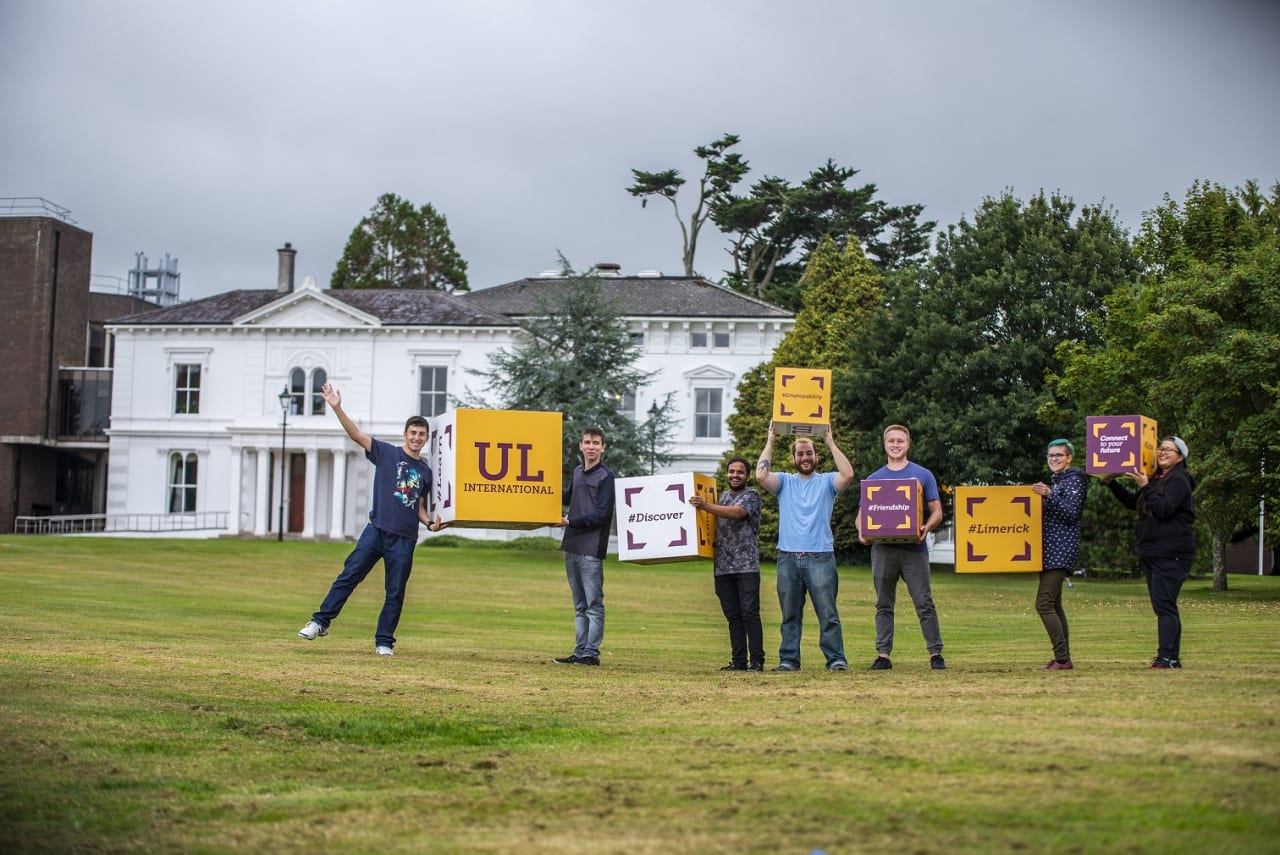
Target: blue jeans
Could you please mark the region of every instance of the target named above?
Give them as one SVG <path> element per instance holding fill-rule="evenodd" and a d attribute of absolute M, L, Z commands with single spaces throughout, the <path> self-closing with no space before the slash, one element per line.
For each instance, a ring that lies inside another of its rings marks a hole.
<path fill-rule="evenodd" d="M 575 612 L 575 646 L 573 656 L 598 657 L 604 633 L 603 572 L 603 560 L 598 557 L 565 552 L 566 575 L 572 595 Z"/>
<path fill-rule="evenodd" d="M 905 582 L 915 608 L 927 650 L 932 655 L 941 654 L 943 646 L 936 610 L 931 594 L 930 571 L 927 552 L 893 547 L 885 544 L 875 544 L 872 548 L 872 566 L 873 582 L 876 594 L 876 651 L 887 656 L 892 652 L 894 642 L 896 594 L 899 578 Z"/>
<path fill-rule="evenodd" d="M 346 560 L 343 569 L 332 585 L 320 608 L 311 618 L 326 629 L 338 615 L 355 589 L 366 577 L 379 559 L 383 559 L 385 574 L 385 600 L 378 619 L 375 641 L 377 645 L 395 647 L 395 631 L 401 615 L 407 583 L 411 573 L 416 538 L 405 537 L 387 533 L 371 525 L 366 525 L 355 547 Z"/>
<path fill-rule="evenodd" d="M 827 666 L 846 662 L 840 620 L 837 609 L 838 579 L 834 552 L 808 553 L 790 553 L 779 551 L 777 557 L 777 588 L 782 618 L 779 664 L 790 664 L 800 668 L 800 649 L 803 616 L 806 594 L 812 599 L 813 607 L 819 621 L 819 647 L 825 657 Z"/>

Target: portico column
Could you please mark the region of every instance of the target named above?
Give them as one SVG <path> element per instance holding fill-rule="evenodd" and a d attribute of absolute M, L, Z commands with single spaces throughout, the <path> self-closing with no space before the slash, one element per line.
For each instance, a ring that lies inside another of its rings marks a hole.
<path fill-rule="evenodd" d="M 255 501 L 255 510 L 253 526 L 253 535 L 260 537 L 265 536 L 267 532 L 267 523 L 269 511 L 269 466 L 270 458 L 268 449 L 264 447 L 257 447 L 255 451 L 257 458 Z"/>
<path fill-rule="evenodd" d="M 329 537 L 333 539 L 342 539 L 344 535 L 345 501 L 348 456 L 345 450 L 333 451 L 333 471 L 332 500 Z"/>
<path fill-rule="evenodd" d="M 231 450 L 231 459 L 229 476 L 228 517 L 226 531 L 231 534 L 237 534 L 241 531 L 239 517 L 240 511 L 242 463 L 243 449 L 238 446 L 233 446 Z"/>
<path fill-rule="evenodd" d="M 301 536 L 305 539 L 312 539 L 315 535 L 315 522 L 318 463 L 318 451 L 313 448 L 307 448 L 305 452 L 304 518 Z"/>

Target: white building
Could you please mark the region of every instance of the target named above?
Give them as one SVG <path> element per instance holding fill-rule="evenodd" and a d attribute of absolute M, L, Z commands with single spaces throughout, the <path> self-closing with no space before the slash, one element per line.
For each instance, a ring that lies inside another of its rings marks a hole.
<path fill-rule="evenodd" d="M 161 520 L 142 529 L 165 529 L 164 520 L 193 516 L 218 522 L 210 533 L 265 535 L 284 531 L 306 538 L 350 538 L 365 525 L 372 469 L 319 398 L 319 386 L 330 381 L 342 391 L 344 409 L 369 434 L 399 443 L 406 414 L 437 415 L 465 390 L 484 393 L 467 368 L 488 368 L 488 354 L 513 345 L 518 319 L 534 310 L 537 292 L 558 279 L 544 275 L 455 297 L 438 291 L 371 290 L 320 291 L 310 278 L 296 291 L 292 284 L 293 250 L 285 246 L 277 289 L 234 291 L 138 315 L 111 325 L 115 346 L 107 503 L 108 517 Z M 622 276 L 602 265 L 607 293 L 619 303 L 642 355 L 637 366 L 659 374 L 637 400 L 623 400 L 642 419 L 650 403 L 673 392 L 682 426 L 671 451 L 679 458 L 671 469 L 713 472 L 730 444 L 724 419 L 732 410 L 737 384 L 748 369 L 767 359 L 795 319 L 785 310 L 694 277 Z M 280 398 L 286 390 L 289 415 L 283 437 Z"/>

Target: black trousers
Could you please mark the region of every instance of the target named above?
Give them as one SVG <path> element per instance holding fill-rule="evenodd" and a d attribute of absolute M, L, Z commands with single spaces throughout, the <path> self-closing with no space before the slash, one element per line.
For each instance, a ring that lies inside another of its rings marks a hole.
<path fill-rule="evenodd" d="M 748 653 L 750 664 L 764 666 L 763 636 L 760 615 L 760 573 L 736 573 L 715 576 L 715 591 L 728 624 L 731 647 L 731 661 L 736 667 L 745 668 L 748 663 Z"/>
<path fill-rule="evenodd" d="M 1151 605 L 1157 619 L 1158 637 L 1158 656 L 1173 661 L 1179 660 L 1182 631 L 1182 625 L 1177 601 L 1183 584 L 1189 575 L 1191 562 L 1188 558 L 1142 558 L 1141 562 L 1145 574 Z"/>

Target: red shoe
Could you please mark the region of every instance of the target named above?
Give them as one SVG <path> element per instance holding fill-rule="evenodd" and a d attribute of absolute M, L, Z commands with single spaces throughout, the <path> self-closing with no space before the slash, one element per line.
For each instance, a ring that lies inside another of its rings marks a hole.
<path fill-rule="evenodd" d="M 1150 664 L 1149 669 L 1165 670 L 1174 668 L 1175 666 L 1171 661 L 1160 657 L 1155 657 Z"/>
<path fill-rule="evenodd" d="M 1059 662 L 1055 659 L 1050 661 L 1048 665 L 1043 670 L 1072 670 L 1074 666 L 1071 661 L 1063 662 Z"/>

